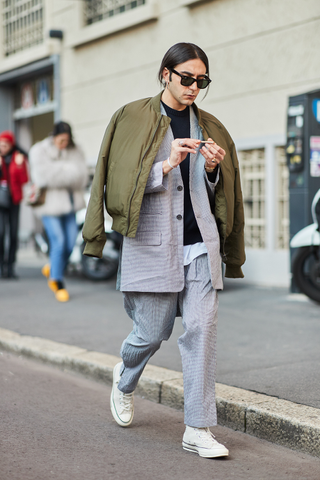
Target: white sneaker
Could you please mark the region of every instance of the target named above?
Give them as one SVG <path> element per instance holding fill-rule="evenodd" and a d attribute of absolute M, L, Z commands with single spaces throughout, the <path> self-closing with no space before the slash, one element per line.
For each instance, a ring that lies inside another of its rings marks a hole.
<path fill-rule="evenodd" d="M 120 426 L 125 427 L 129 426 L 132 423 L 134 411 L 133 400 L 133 392 L 129 394 L 125 394 L 118 389 L 118 385 L 121 377 L 120 372 L 122 365 L 122 361 L 114 367 L 113 374 L 113 384 L 110 401 L 111 409 L 112 414 L 115 420 Z"/>
<path fill-rule="evenodd" d="M 197 453 L 202 457 L 211 458 L 224 456 L 228 456 L 229 452 L 227 448 L 221 444 L 218 443 L 209 428 L 196 428 L 187 426 L 184 434 L 183 439 L 182 445 L 185 450 Z"/>

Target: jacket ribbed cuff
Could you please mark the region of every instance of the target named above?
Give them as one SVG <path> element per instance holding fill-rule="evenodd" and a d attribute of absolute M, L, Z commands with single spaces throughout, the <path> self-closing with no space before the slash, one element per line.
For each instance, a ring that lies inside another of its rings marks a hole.
<path fill-rule="evenodd" d="M 226 265 L 225 277 L 228 278 L 243 278 L 244 276 L 241 267 L 235 266 Z"/>
<path fill-rule="evenodd" d="M 102 254 L 104 246 L 106 241 L 102 241 L 94 240 L 89 242 L 87 241 L 84 249 L 83 254 L 89 256 L 93 257 L 102 258 Z"/>

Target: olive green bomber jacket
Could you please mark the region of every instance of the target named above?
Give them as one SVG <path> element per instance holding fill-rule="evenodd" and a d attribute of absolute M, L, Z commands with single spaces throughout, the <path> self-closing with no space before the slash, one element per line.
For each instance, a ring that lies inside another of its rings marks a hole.
<path fill-rule="evenodd" d="M 160 103 L 161 93 L 155 97 L 138 100 L 120 108 L 113 116 L 106 130 L 101 147 L 92 186 L 90 199 L 83 231 L 83 236 L 86 243 L 84 254 L 101 258 L 105 242 L 104 221 L 104 203 L 113 220 L 112 228 L 125 236 L 135 237 L 143 195 L 152 164 L 170 123 L 170 119 L 160 113 Z M 221 165 L 221 174 L 216 188 L 214 212 L 220 236 L 222 258 L 226 265 L 226 276 L 233 278 L 243 277 L 241 267 L 245 261 L 244 244 L 244 215 L 238 161 L 234 144 L 227 130 L 215 117 L 193 105 L 204 139 L 211 138 L 227 152 L 225 158 Z"/>

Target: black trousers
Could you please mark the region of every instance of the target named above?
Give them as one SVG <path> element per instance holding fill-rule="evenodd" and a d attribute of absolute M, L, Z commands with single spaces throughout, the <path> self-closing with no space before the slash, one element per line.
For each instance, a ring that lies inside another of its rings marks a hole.
<path fill-rule="evenodd" d="M 19 221 L 20 205 L 12 205 L 7 209 L 0 207 L 0 265 L 6 263 L 9 265 L 13 265 L 16 260 L 16 254 L 18 246 L 18 235 Z M 9 243 L 8 245 L 8 249 L 5 248 L 7 243 L 6 240 L 6 236 L 8 236 Z"/>

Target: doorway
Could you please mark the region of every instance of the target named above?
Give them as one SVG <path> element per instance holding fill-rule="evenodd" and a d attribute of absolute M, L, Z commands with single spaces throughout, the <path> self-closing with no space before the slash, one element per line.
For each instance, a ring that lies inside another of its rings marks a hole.
<path fill-rule="evenodd" d="M 31 146 L 49 136 L 52 131 L 54 122 L 54 112 L 50 112 L 44 114 L 21 119 L 16 121 L 16 125 L 17 141 L 20 147 L 28 152 L 30 150 Z"/>

